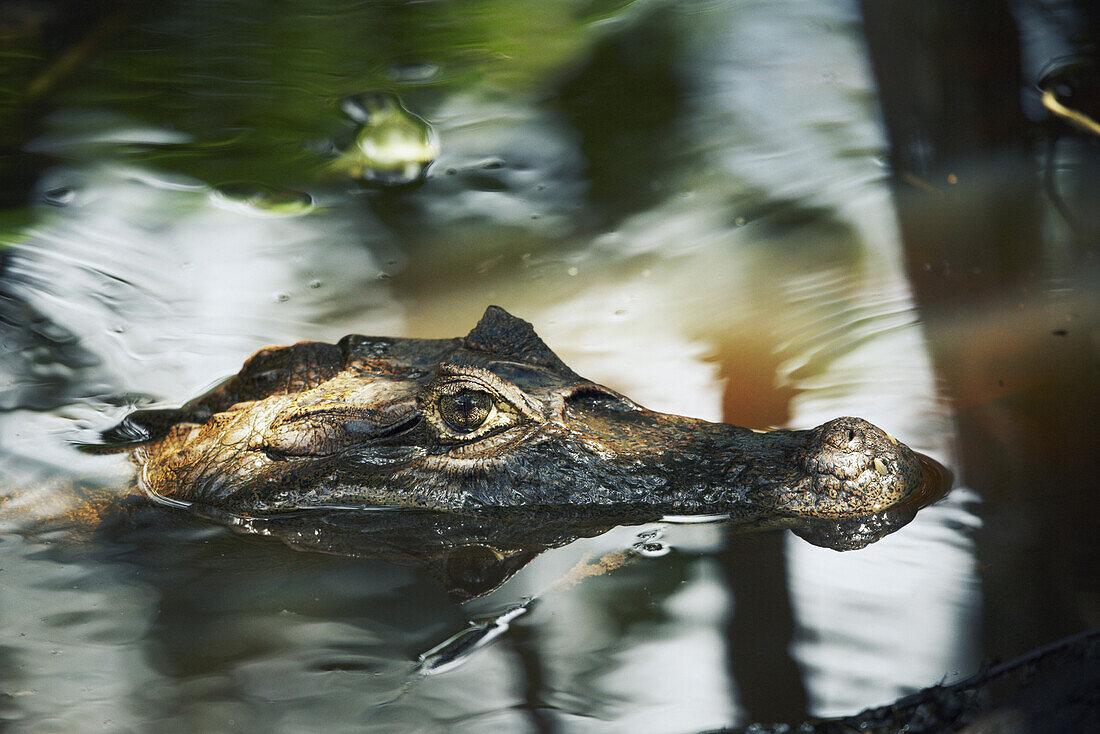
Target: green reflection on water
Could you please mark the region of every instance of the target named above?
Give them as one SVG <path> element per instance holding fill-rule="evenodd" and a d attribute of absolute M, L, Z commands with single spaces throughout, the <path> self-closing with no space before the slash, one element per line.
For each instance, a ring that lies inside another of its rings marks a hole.
<path fill-rule="evenodd" d="M 193 142 L 159 149 L 123 150 L 130 159 L 157 163 L 216 184 L 229 180 L 254 180 L 277 186 L 296 179 L 318 162 L 309 142 L 333 136 L 344 123 L 338 109 L 338 99 L 368 90 L 400 90 L 412 109 L 429 112 L 441 94 L 475 86 L 486 92 L 511 95 L 536 93 L 564 69 L 580 61 L 591 42 L 607 27 L 606 21 L 631 3 L 481 1 L 477 2 L 417 4 L 341 2 L 318 7 L 260 2 L 216 3 L 180 3 L 135 14 L 99 54 L 90 54 L 54 85 L 48 103 L 59 108 L 108 109 L 151 126 L 185 133 Z M 18 108 L 20 96 L 56 58 L 85 40 L 76 33 L 71 47 L 55 51 L 32 38 L 2 59 L 7 67 L 5 97 Z"/>

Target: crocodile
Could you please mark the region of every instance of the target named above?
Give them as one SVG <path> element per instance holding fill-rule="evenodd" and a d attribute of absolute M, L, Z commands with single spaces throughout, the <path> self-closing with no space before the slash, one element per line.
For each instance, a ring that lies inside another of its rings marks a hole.
<path fill-rule="evenodd" d="M 259 350 L 234 377 L 178 408 L 136 410 L 102 435 L 107 449 L 130 449 L 142 490 L 163 501 L 254 517 L 308 510 L 406 508 L 477 519 L 523 510 L 558 518 L 598 517 L 612 524 L 638 524 L 671 515 L 722 515 L 739 523 L 795 527 L 816 521 L 857 521 L 880 514 L 911 497 L 922 482 L 921 462 L 913 450 L 863 419 L 843 416 L 812 429 L 761 431 L 647 410 L 619 392 L 577 375 L 537 336 L 531 324 L 492 305 L 465 338 L 437 339 L 347 336 L 335 344 L 311 342 Z"/>

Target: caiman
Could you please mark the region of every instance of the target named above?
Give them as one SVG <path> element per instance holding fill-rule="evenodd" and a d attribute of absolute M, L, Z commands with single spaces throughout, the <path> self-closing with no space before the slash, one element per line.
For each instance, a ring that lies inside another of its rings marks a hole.
<path fill-rule="evenodd" d="M 308 342 L 258 351 L 233 378 L 177 409 L 137 410 L 103 435 L 110 446 L 132 449 L 140 486 L 150 495 L 171 502 L 253 517 L 308 509 L 419 508 L 469 519 L 527 509 L 560 518 L 597 515 L 620 524 L 653 521 L 669 515 L 722 515 L 746 524 L 796 526 L 813 521 L 847 521 L 876 516 L 912 496 L 922 479 L 921 463 L 911 449 L 863 419 L 842 416 L 810 430 L 758 431 L 648 410 L 617 391 L 578 376 L 541 341 L 530 324 L 493 305 L 464 338 L 429 339 L 347 336 L 335 344 Z"/>

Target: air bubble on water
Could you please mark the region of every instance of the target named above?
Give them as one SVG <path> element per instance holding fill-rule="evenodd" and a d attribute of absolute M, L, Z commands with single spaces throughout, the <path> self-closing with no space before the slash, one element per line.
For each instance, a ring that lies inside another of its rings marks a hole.
<path fill-rule="evenodd" d="M 313 210 L 315 205 L 312 196 L 306 192 L 291 190 L 276 189 L 262 184 L 250 183 L 230 183 L 214 188 L 210 194 L 211 202 L 220 208 L 251 216 L 268 218 L 301 216 Z"/>
<path fill-rule="evenodd" d="M 315 138 L 305 140 L 301 143 L 301 147 L 304 151 L 325 157 L 332 157 L 339 154 L 340 150 L 336 142 L 329 138 Z"/>
<path fill-rule="evenodd" d="M 170 191 L 200 192 L 206 189 L 207 185 L 203 182 L 185 175 L 169 173 L 161 170 L 153 171 L 137 168 L 126 169 L 126 179 L 157 190 Z"/>
<path fill-rule="evenodd" d="M 664 527 L 655 527 L 639 532 L 636 536 L 636 540 L 631 549 L 635 553 L 644 557 L 658 557 L 666 555 L 670 552 L 671 548 L 659 540 L 664 536 Z"/>
<path fill-rule="evenodd" d="M 276 295 L 275 300 L 280 303 L 284 303 L 290 301 L 290 294 L 285 292 L 281 292 Z"/>
<path fill-rule="evenodd" d="M 318 289 L 323 286 L 323 282 L 319 279 L 314 279 L 309 282 L 308 287 L 311 289 Z"/>
<path fill-rule="evenodd" d="M 347 96 L 339 101 L 339 109 L 350 119 L 361 124 L 367 124 L 374 110 L 387 104 L 387 100 L 393 95 L 385 93 L 366 92 Z"/>
<path fill-rule="evenodd" d="M 649 558 L 654 558 L 666 555 L 671 551 L 670 547 L 660 542 L 641 542 L 633 545 L 632 550 L 638 555 Z"/>
<path fill-rule="evenodd" d="M 399 83 L 412 84 L 423 83 L 431 81 L 439 76 L 442 67 L 435 64 L 426 63 L 415 63 L 393 64 L 387 70 L 386 74 L 392 80 Z"/>

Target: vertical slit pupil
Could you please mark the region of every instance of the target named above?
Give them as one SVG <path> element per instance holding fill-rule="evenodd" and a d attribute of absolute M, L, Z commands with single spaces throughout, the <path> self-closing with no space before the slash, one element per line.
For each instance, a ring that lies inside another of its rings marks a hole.
<path fill-rule="evenodd" d="M 464 390 L 452 395 L 443 397 L 440 405 L 443 416 L 448 422 L 457 427 L 465 429 L 472 429 L 481 425 L 488 417 L 491 400 L 490 396 L 485 392 L 470 390 Z"/>

